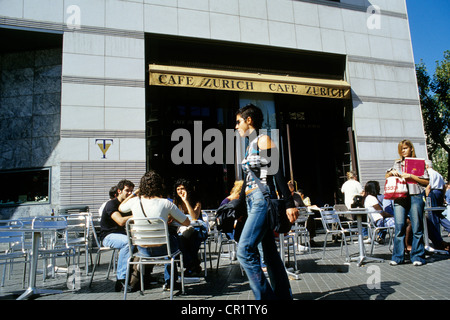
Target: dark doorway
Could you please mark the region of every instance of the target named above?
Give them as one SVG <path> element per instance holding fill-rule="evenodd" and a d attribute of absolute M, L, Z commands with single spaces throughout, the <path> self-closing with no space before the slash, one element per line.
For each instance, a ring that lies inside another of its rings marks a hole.
<path fill-rule="evenodd" d="M 333 205 L 340 202 L 340 186 L 344 172 L 343 166 L 348 160 L 348 138 L 345 111 L 345 102 L 335 99 L 316 98 L 280 95 L 275 99 L 277 111 L 279 115 L 279 125 L 282 142 L 282 151 L 284 155 L 284 164 L 285 176 L 291 180 L 288 137 L 286 124 L 289 124 L 290 143 L 293 177 L 297 183 L 299 189 L 303 189 L 306 196 L 310 197 L 312 203 L 321 206 L 326 204 Z"/>
<path fill-rule="evenodd" d="M 234 114 L 239 104 L 238 93 L 213 90 L 159 87 L 151 87 L 149 94 L 150 101 L 147 113 L 147 165 L 149 169 L 155 169 L 164 176 L 168 196 L 172 196 L 173 183 L 179 178 L 189 179 L 194 184 L 202 202 L 202 208 L 217 208 L 221 201 L 228 195 L 233 185 L 235 178 L 234 164 L 227 164 L 224 158 L 221 163 L 207 164 L 202 159 L 200 164 L 195 164 L 194 157 L 198 157 L 198 145 L 193 145 L 199 142 L 198 134 L 195 138 L 194 121 L 201 121 L 201 134 L 210 129 L 218 129 L 222 132 L 223 140 L 223 155 L 234 150 L 227 150 L 225 141 L 226 129 L 234 129 L 235 118 Z M 186 129 L 191 137 L 191 164 L 184 163 L 176 164 L 172 158 L 172 151 L 182 141 L 181 137 L 171 142 L 172 133 L 178 129 Z M 214 141 L 201 141 L 201 147 L 202 151 Z"/>

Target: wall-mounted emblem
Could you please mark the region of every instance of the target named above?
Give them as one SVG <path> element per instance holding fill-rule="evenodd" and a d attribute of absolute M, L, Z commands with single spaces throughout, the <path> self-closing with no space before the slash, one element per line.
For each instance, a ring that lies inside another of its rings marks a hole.
<path fill-rule="evenodd" d="M 99 147 L 102 153 L 103 154 L 102 159 L 106 159 L 106 154 L 108 150 L 113 143 L 113 139 L 96 139 L 95 142 Z"/>

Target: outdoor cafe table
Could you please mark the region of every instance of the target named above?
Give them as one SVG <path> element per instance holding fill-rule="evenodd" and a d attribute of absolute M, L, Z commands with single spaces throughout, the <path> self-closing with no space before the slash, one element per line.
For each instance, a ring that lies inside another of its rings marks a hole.
<path fill-rule="evenodd" d="M 341 211 L 337 213 L 342 214 L 351 214 L 356 216 L 357 222 L 358 234 L 359 256 L 357 257 L 353 257 L 352 256 L 351 261 L 358 261 L 357 266 L 361 266 L 365 260 L 380 261 L 384 261 L 384 259 L 371 257 L 366 256 L 364 244 L 363 240 L 362 227 L 362 217 L 370 213 L 380 213 L 383 211 L 370 211 L 366 209 L 362 208 L 356 208 L 358 209 L 354 209 L 347 211 Z"/>
<path fill-rule="evenodd" d="M 20 228 L 20 232 L 21 231 L 28 233 L 32 233 L 32 246 L 30 266 L 29 281 L 29 286 L 23 294 L 16 299 L 19 300 L 23 300 L 28 298 L 33 295 L 44 294 L 50 294 L 61 293 L 61 290 L 40 289 L 36 287 L 36 278 L 39 250 L 39 245 L 41 237 L 43 232 L 54 231 L 60 231 L 66 229 L 67 225 L 65 221 L 36 221 L 32 226 L 28 227 Z M 18 231 L 18 229 L 14 229 L 14 231 Z"/>
<path fill-rule="evenodd" d="M 424 210 L 423 220 L 424 238 L 425 249 L 429 252 L 437 253 L 447 255 L 449 254 L 448 251 L 435 249 L 430 246 L 429 243 L 428 231 L 427 222 L 427 216 L 429 212 L 436 211 L 443 211 L 447 208 L 445 207 L 425 207 Z"/>

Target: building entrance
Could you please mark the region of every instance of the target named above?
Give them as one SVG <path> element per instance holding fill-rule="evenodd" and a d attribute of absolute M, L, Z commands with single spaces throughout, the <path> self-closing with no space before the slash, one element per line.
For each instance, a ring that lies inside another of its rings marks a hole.
<path fill-rule="evenodd" d="M 217 208 L 221 201 L 227 196 L 239 174 L 237 154 L 234 139 L 231 146 L 227 137 L 235 124 L 235 112 L 243 102 L 251 99 L 243 99 L 239 92 L 188 88 L 151 87 L 149 107 L 147 111 L 147 168 L 157 170 L 164 176 L 168 197 L 172 197 L 172 186 L 176 179 L 185 178 L 193 182 L 202 200 L 202 208 Z M 280 151 L 282 155 L 282 169 L 287 180 L 294 179 L 306 195 L 310 197 L 314 204 L 321 206 L 327 203 L 331 205 L 339 201 L 340 195 L 339 190 L 345 171 L 344 165 L 348 161 L 348 143 L 345 102 L 339 100 L 281 95 L 273 95 L 273 103 L 275 107 L 275 114 L 267 112 L 265 116 L 270 117 L 271 128 L 279 130 Z M 222 161 L 210 164 L 205 160 L 205 155 L 217 156 L 216 151 L 211 151 L 211 146 L 218 146 L 222 142 Z M 215 144 L 215 138 L 209 138 L 204 134 L 210 129 L 219 130 L 223 140 Z M 230 153 L 234 154 L 234 162 L 230 163 Z"/>
<path fill-rule="evenodd" d="M 350 125 L 348 122 L 351 117 L 349 109 L 344 102 L 332 99 L 287 96 L 283 95 L 275 97 L 275 102 L 278 116 L 283 156 L 283 167 L 286 178 L 292 179 L 297 182 L 298 189 L 302 189 L 305 195 L 311 198 L 312 203 L 321 206 L 326 204 L 333 205 L 342 201 L 342 196 L 339 190 L 344 181 L 345 171 L 349 169 L 350 157 L 347 129 Z"/>
<path fill-rule="evenodd" d="M 222 200 L 228 195 L 235 181 L 235 165 L 226 161 L 227 152 L 235 152 L 226 146 L 227 129 L 234 129 L 235 118 L 234 114 L 238 107 L 239 103 L 238 93 L 213 90 L 177 88 L 159 87 L 150 89 L 151 102 L 147 112 L 147 168 L 157 170 L 164 178 L 168 196 L 173 197 L 173 183 L 179 178 L 185 178 L 193 183 L 202 201 L 202 208 L 217 208 Z M 210 129 L 219 130 L 223 139 L 209 138 L 205 133 Z M 223 160 L 210 164 L 205 162 L 206 155 L 212 156 L 216 159 L 220 155 Z M 223 151 L 221 155 L 210 148 L 223 143 Z"/>

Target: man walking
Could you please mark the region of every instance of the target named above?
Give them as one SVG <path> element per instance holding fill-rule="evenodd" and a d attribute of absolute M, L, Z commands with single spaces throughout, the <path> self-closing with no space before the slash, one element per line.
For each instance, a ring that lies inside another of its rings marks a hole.
<path fill-rule="evenodd" d="M 130 255 L 130 249 L 128 245 L 128 239 L 126 233 L 125 226 L 128 219 L 132 217 L 131 215 L 123 215 L 118 211 L 119 206 L 128 196 L 132 194 L 135 185 L 130 180 L 121 180 L 117 185 L 117 197 L 108 201 L 103 210 L 100 223 L 100 239 L 105 247 L 106 246 L 120 250 L 117 265 L 117 280 L 115 286 L 115 291 L 118 292 L 125 289 L 130 291 L 131 289 L 125 282 L 127 265 L 127 261 Z"/>

